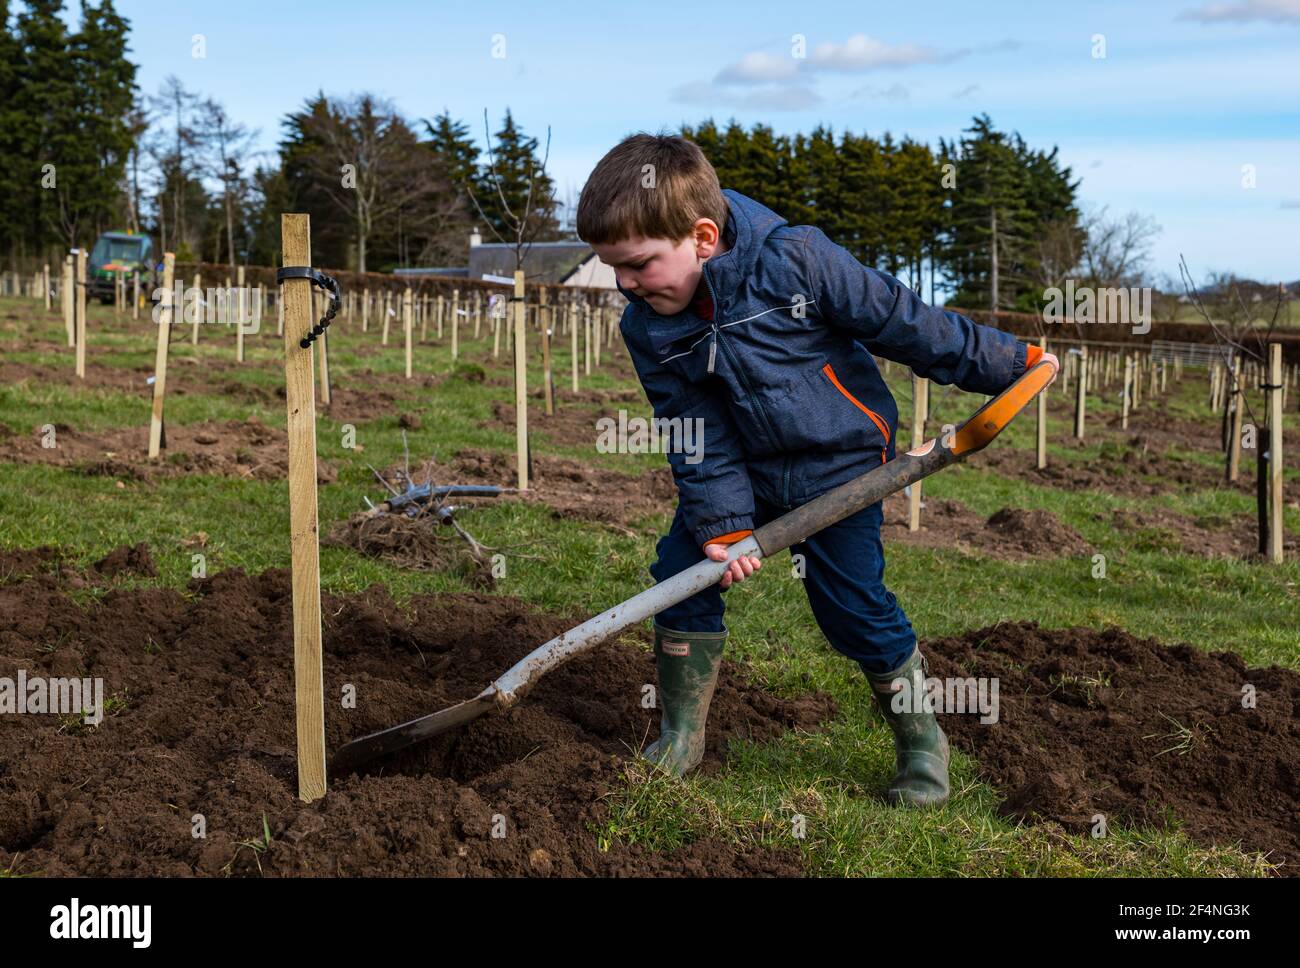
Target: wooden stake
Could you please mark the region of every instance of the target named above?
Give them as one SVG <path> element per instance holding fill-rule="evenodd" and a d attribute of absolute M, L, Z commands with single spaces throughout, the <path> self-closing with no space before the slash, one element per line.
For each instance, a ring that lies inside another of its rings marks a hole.
<path fill-rule="evenodd" d="M 451 358 L 454 362 L 458 359 L 459 351 L 459 290 L 453 290 L 453 294 L 451 308 L 451 324 L 450 328 L 451 336 Z"/>
<path fill-rule="evenodd" d="M 295 685 L 299 798 L 309 802 L 323 796 L 327 790 L 324 729 L 315 424 L 312 372 L 312 350 L 299 347 L 299 341 L 313 326 L 310 280 L 290 279 L 284 283 L 286 325 L 284 339 L 289 455 L 288 477 L 289 489 Z M 283 214 L 282 219 L 282 248 L 285 266 L 311 266 L 309 215 Z"/>
<path fill-rule="evenodd" d="M 527 397 L 525 313 L 524 299 L 525 291 L 525 273 L 517 269 L 514 274 L 514 300 L 512 304 L 514 311 L 514 352 L 517 440 L 518 488 L 522 490 L 529 487 L 527 419 Z M 453 315 L 453 342 L 455 338 L 455 319 Z M 453 308 L 457 298 L 453 295 Z"/>
<path fill-rule="evenodd" d="M 1243 413 L 1243 398 L 1240 356 L 1235 356 L 1233 363 L 1233 381 L 1230 393 L 1230 407 L 1231 411 L 1228 450 L 1227 478 L 1230 483 L 1238 480 L 1240 467 L 1240 448 Z M 1262 442 L 1257 441 L 1256 447 Z"/>
<path fill-rule="evenodd" d="M 1269 429 L 1270 433 L 1269 450 L 1269 555 L 1271 563 L 1280 564 L 1283 560 L 1283 422 L 1284 418 L 1282 348 L 1281 343 L 1269 343 Z"/>
<path fill-rule="evenodd" d="M 50 268 L 48 263 L 44 263 L 42 271 L 42 284 L 44 295 L 44 307 L 47 312 L 51 310 L 50 275 Z"/>
<path fill-rule="evenodd" d="M 140 300 L 140 274 L 138 270 L 132 274 L 133 283 L 132 304 L 132 316 L 133 320 L 139 320 Z M 173 317 L 175 312 L 175 308 L 173 308 Z"/>
<path fill-rule="evenodd" d="M 1089 376 L 1088 369 L 1088 355 L 1087 346 L 1080 346 L 1079 360 L 1079 376 L 1077 387 L 1075 414 L 1075 428 L 1074 435 L 1076 439 L 1083 440 L 1085 435 L 1086 409 L 1086 400 Z"/>
<path fill-rule="evenodd" d="M 84 380 L 86 357 L 86 279 L 87 251 L 80 247 L 77 251 L 75 297 L 76 347 L 75 368 L 77 377 Z"/>
<path fill-rule="evenodd" d="M 245 275 L 245 267 L 241 264 L 237 269 L 236 321 L 237 339 L 237 361 L 242 363 L 245 359 L 244 340 L 244 328 L 243 324 L 245 301 L 244 289 Z M 230 309 L 228 298 L 227 303 L 227 313 Z"/>
<path fill-rule="evenodd" d="M 590 376 L 592 372 L 592 322 L 591 318 L 592 310 L 590 303 L 584 300 L 583 306 L 584 314 L 584 340 L 585 362 L 585 375 Z"/>
<path fill-rule="evenodd" d="M 207 310 L 207 298 L 201 287 L 201 274 L 196 272 L 193 279 L 193 287 L 196 292 L 197 303 L 193 307 L 193 314 L 191 338 L 191 344 L 196 346 L 198 342 L 200 320 L 206 318 Z"/>
<path fill-rule="evenodd" d="M 391 306 L 392 300 L 392 295 L 391 290 L 386 290 L 385 293 L 381 345 L 387 345 L 389 338 L 389 329 L 390 319 L 393 314 Z"/>
<path fill-rule="evenodd" d="M 412 293 L 409 287 L 405 290 L 403 298 L 403 318 L 405 342 L 405 375 L 408 380 L 412 378 L 413 351 L 412 342 L 413 328 L 412 309 Z"/>
<path fill-rule="evenodd" d="M 328 329 L 315 340 L 319 348 L 319 375 L 321 404 L 328 407 L 332 401 L 332 393 L 329 370 Z M 325 295 L 312 287 L 311 291 L 315 307 L 310 322 L 314 326 L 324 314 L 324 309 L 319 307 L 326 299 Z"/>
<path fill-rule="evenodd" d="M 918 448 L 924 443 L 926 400 L 928 393 L 928 380 L 913 373 L 913 421 L 912 448 Z M 917 479 L 909 486 L 909 531 L 914 532 L 919 530 L 920 524 L 921 496 L 921 480 Z"/>
<path fill-rule="evenodd" d="M 1048 387 L 1038 395 L 1037 406 L 1036 465 L 1039 470 L 1047 467 L 1047 452 L 1046 448 L 1047 434 L 1047 418 L 1048 414 L 1047 399 Z M 1043 353 L 1047 353 L 1047 340 L 1045 336 L 1040 336 L 1038 344 Z"/>
<path fill-rule="evenodd" d="M 1121 428 L 1127 430 L 1129 419 L 1131 395 L 1133 362 L 1132 358 L 1126 355 L 1125 359 L 1122 408 Z"/>
<path fill-rule="evenodd" d="M 541 326 L 543 356 L 545 413 L 549 416 L 554 414 L 554 404 L 552 392 L 552 380 L 551 347 L 549 321 L 549 313 L 547 303 L 547 290 L 543 287 L 540 292 L 539 319 Z"/>
<path fill-rule="evenodd" d="M 567 313 L 569 325 L 571 348 L 571 378 L 572 392 L 576 395 L 579 391 L 579 353 L 577 315 L 577 302 L 570 302 Z"/>
<path fill-rule="evenodd" d="M 70 254 L 65 257 L 61 278 L 61 304 L 63 310 L 68 348 L 75 348 L 76 344 L 75 303 L 75 279 L 74 256 Z"/>
<path fill-rule="evenodd" d="M 174 275 L 175 255 L 169 252 L 164 254 L 164 269 L 156 345 L 154 383 L 148 455 L 150 459 L 159 457 L 162 436 L 168 350 L 171 330 L 175 317 L 174 291 Z"/>

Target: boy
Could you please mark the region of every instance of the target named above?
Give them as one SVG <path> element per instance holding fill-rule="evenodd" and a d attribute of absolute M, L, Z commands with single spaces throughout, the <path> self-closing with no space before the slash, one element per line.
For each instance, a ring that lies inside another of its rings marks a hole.
<path fill-rule="evenodd" d="M 770 520 L 894 457 L 898 410 L 871 353 L 901 362 L 932 381 L 983 394 L 998 394 L 1042 354 L 1006 333 L 926 305 L 896 279 L 864 266 L 813 226 L 793 226 L 754 200 L 722 187 L 700 148 L 680 137 L 639 134 L 626 138 L 599 162 L 580 194 L 577 232 L 616 273 L 618 288 L 628 300 L 620 330 L 656 418 L 698 420 L 703 432 L 702 458 L 688 462 L 680 451 L 668 455 L 680 497 L 671 529 L 659 542 L 652 577 L 661 581 L 706 558 L 725 561 L 728 546 Z M 884 584 L 879 502 L 790 548 L 804 559 L 806 592 L 814 617 L 833 648 L 860 664 L 896 741 L 896 773 L 886 794 L 892 803 L 917 806 L 941 804 L 949 796 L 948 743 L 932 712 L 894 711 L 889 700 L 899 681 L 926 667 L 909 620 Z M 662 711 L 660 734 L 644 754 L 680 775 L 695 767 L 703 755 L 706 718 L 726 637 L 722 591 L 762 567 L 759 558 L 739 557 L 717 585 L 655 615 L 654 646 Z"/>

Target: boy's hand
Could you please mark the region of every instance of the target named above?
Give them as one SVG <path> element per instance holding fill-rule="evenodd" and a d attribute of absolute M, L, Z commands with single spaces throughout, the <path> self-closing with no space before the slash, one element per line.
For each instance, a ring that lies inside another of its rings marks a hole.
<path fill-rule="evenodd" d="M 1051 353 L 1044 353 L 1041 359 L 1048 361 L 1053 365 L 1053 374 L 1051 379 L 1048 384 L 1049 387 L 1055 380 L 1059 374 L 1060 370 L 1060 365 L 1056 356 Z"/>
<path fill-rule="evenodd" d="M 719 583 L 720 588 L 725 589 L 729 588 L 733 581 L 740 581 L 762 567 L 762 559 L 754 556 L 741 556 L 729 564 L 728 569 L 723 575 Z M 703 549 L 707 558 L 716 561 L 725 561 L 728 556 L 728 546 L 723 544 L 706 544 Z"/>
<path fill-rule="evenodd" d="M 1047 386 L 1054 382 L 1060 371 L 1059 361 L 1054 354 L 1044 352 L 1035 344 L 1026 344 L 1026 352 L 1025 367 L 1026 371 L 1039 362 L 1045 360 L 1051 363 L 1053 367 L 1052 377 Z"/>

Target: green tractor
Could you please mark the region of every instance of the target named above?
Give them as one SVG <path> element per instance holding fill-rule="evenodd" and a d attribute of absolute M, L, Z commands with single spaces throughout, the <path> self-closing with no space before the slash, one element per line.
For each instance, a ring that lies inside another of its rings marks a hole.
<path fill-rule="evenodd" d="M 87 296 L 97 298 L 104 304 L 112 304 L 115 300 L 115 279 L 118 272 L 124 273 L 128 288 L 128 304 L 130 300 L 132 274 L 139 271 L 141 292 L 146 301 L 151 298 L 159 273 L 154 261 L 152 242 L 148 236 L 119 231 L 108 231 L 99 237 L 89 255 L 87 271 Z"/>

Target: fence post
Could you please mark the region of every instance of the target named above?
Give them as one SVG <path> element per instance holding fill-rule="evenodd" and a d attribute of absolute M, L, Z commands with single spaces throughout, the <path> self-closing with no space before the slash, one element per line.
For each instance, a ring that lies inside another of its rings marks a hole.
<path fill-rule="evenodd" d="M 516 434 L 518 473 L 518 488 L 522 490 L 529 487 L 527 419 L 526 366 L 527 361 L 525 335 L 525 274 L 521 269 L 514 272 L 514 298 L 512 302 L 514 321 L 514 348 L 516 415 Z M 457 300 L 458 292 L 453 295 L 453 309 Z M 453 341 L 455 338 L 455 319 L 453 315 Z"/>
<path fill-rule="evenodd" d="M 928 380 L 913 373 L 913 424 L 912 445 L 913 449 L 919 448 L 925 441 L 925 417 L 927 408 Z M 909 531 L 914 532 L 919 530 L 920 524 L 921 494 L 921 480 L 916 480 L 909 486 Z"/>
<path fill-rule="evenodd" d="M 1270 484 L 1270 559 L 1272 563 L 1281 563 L 1283 559 L 1283 426 L 1284 414 L 1282 344 L 1272 342 L 1269 346 L 1269 362 L 1270 460 L 1269 464 Z"/>
<path fill-rule="evenodd" d="M 306 279 L 289 279 L 283 284 L 286 323 L 284 340 L 289 456 L 288 478 L 289 488 L 295 689 L 299 798 L 309 802 L 326 794 L 317 495 L 316 432 L 311 349 L 299 346 L 299 341 L 312 327 L 312 283 Z M 309 215 L 302 214 L 282 214 L 282 248 L 285 266 L 311 266 Z"/>
<path fill-rule="evenodd" d="M 1079 352 L 1079 374 L 1077 385 L 1075 412 L 1075 424 L 1074 435 L 1076 439 L 1083 440 L 1085 435 L 1086 415 L 1086 399 L 1088 387 L 1089 373 L 1087 344 L 1081 344 Z"/>
<path fill-rule="evenodd" d="M 405 343 L 405 376 L 408 380 L 412 378 L 413 349 L 412 344 L 413 333 L 412 302 L 412 292 L 408 285 L 403 296 L 403 319 Z"/>
<path fill-rule="evenodd" d="M 155 367 L 148 458 L 159 457 L 163 427 L 163 414 L 165 398 L 167 360 L 171 328 L 175 319 L 174 280 L 175 255 L 169 252 L 164 254 L 164 267 L 162 291 L 157 328 Z"/>
<path fill-rule="evenodd" d="M 1047 465 L 1046 439 L 1048 409 L 1047 404 L 1047 387 L 1038 396 L 1037 406 L 1036 451 L 1036 465 L 1038 469 L 1044 469 Z M 1047 353 L 1047 336 L 1040 336 L 1038 344 L 1043 353 Z M 928 392 L 927 394 L 927 410 L 928 408 Z"/>
<path fill-rule="evenodd" d="M 77 250 L 75 296 L 76 341 L 75 369 L 77 378 L 85 378 L 86 348 L 86 311 L 87 307 L 86 292 L 87 251 L 80 246 Z"/>

